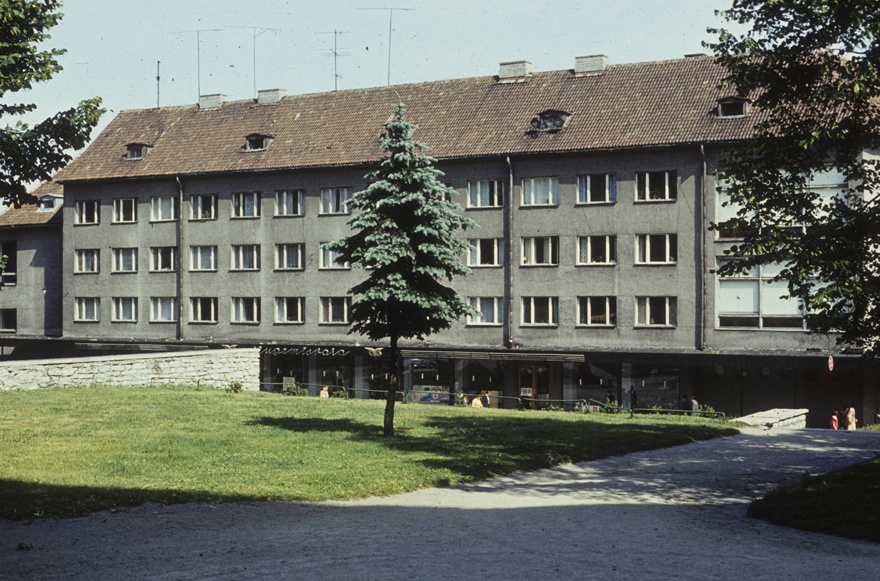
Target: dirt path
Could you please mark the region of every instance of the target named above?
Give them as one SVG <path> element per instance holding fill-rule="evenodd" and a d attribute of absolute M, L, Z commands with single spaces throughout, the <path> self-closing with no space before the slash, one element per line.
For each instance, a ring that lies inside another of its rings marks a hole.
<path fill-rule="evenodd" d="M 0 521 L 0 579 L 533 579 L 537 578 L 670 579 L 835 579 L 843 569 L 856 578 L 872 578 L 880 561 L 880 545 L 782 528 L 744 517 L 748 502 L 772 488 L 810 474 L 827 472 L 880 454 L 880 432 L 801 430 L 771 433 L 748 430 L 739 436 L 495 479 L 477 485 L 424 490 L 400 496 L 341 503 L 303 504 L 266 503 L 211 505 L 146 506 L 71 519 L 49 519 L 19 523 Z"/>

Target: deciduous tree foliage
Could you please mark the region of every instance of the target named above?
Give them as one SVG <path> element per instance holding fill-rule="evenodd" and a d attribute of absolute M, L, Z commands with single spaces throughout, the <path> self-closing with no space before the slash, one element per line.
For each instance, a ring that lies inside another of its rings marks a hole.
<path fill-rule="evenodd" d="M 62 68 L 56 59 L 66 51 L 59 49 L 42 49 L 39 45 L 50 38 L 47 31 L 58 23 L 61 17 L 59 0 L 0 0 L 0 100 L 0 118 L 2 122 L 0 139 L 0 201 L 17 205 L 29 199 L 26 189 L 29 183 L 51 179 L 52 174 L 66 164 L 71 157 L 67 151 L 80 149 L 88 142 L 90 134 L 103 111 L 99 97 L 83 101 L 78 106 L 58 113 L 32 126 L 18 121 L 10 125 L 10 118 L 36 110 L 36 105 L 32 103 L 11 102 L 10 94 L 31 89 L 34 83 L 48 80 Z"/>
<path fill-rule="evenodd" d="M 721 183 L 740 210 L 726 226 L 745 233 L 744 240 L 733 247 L 732 255 L 741 258 L 718 269 L 724 276 L 757 264 L 781 263 L 786 265 L 779 278 L 788 280 L 790 296 L 803 299 L 809 328 L 817 332 L 836 332 L 839 342 L 876 355 L 880 339 L 880 183 L 880 70 L 880 0 L 734 0 L 731 8 L 719 14 L 743 33 L 710 29 L 719 39 L 710 46 L 727 72 L 724 84 L 753 100 L 754 140 L 732 151 L 718 169 Z M 807 186 L 812 178 L 830 167 L 838 168 L 850 182 L 850 194 L 824 200 Z"/>
<path fill-rule="evenodd" d="M 350 202 L 351 208 L 356 211 L 348 223 L 355 232 L 347 238 L 330 243 L 328 247 L 339 252 L 341 258 L 355 267 L 369 269 L 369 278 L 348 291 L 357 297 L 350 311 L 351 333 L 360 333 L 375 341 L 388 338 L 390 345 L 388 354 L 391 376 L 384 418 L 384 436 L 393 436 L 394 407 L 399 381 L 399 339 L 410 338 L 420 339 L 450 327 L 452 323 L 473 311 L 457 293 L 441 282 L 471 272 L 461 261 L 469 246 L 456 237 L 457 231 L 475 226 L 474 222 L 460 214 L 460 206 L 451 200 L 456 192 L 438 180 L 444 174 L 434 167 L 436 160 L 425 154 L 426 146 L 411 139 L 417 126 L 405 120 L 405 106 L 398 102 L 380 145 L 386 153 L 377 170 L 366 176 L 371 183 L 365 190 L 355 193 Z"/>

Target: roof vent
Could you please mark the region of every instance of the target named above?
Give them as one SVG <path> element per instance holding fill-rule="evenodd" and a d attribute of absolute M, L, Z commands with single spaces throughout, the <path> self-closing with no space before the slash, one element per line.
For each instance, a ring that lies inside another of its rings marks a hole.
<path fill-rule="evenodd" d="M 219 109 L 222 105 L 228 101 L 228 96 L 223 94 L 212 94 L 210 95 L 202 95 L 199 99 L 199 108 L 203 110 L 210 109 Z"/>
<path fill-rule="evenodd" d="M 522 60 L 518 61 L 504 62 L 500 63 L 499 75 L 498 76 L 500 81 L 519 80 L 533 74 L 532 63 L 528 61 Z"/>
<path fill-rule="evenodd" d="M 608 56 L 599 54 L 601 55 L 593 55 L 576 57 L 575 64 L 575 74 L 595 73 L 604 71 L 607 67 Z"/>
<path fill-rule="evenodd" d="M 263 105 L 276 104 L 282 100 L 286 95 L 286 89 L 274 89 L 258 90 L 257 105 Z"/>

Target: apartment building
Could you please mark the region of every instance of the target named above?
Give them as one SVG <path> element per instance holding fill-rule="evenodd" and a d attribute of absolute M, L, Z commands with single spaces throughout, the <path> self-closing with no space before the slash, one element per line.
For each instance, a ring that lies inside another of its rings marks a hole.
<path fill-rule="evenodd" d="M 837 351 L 832 338 L 807 334 L 800 308 L 766 268 L 737 279 L 720 280 L 712 273 L 737 233 L 709 231 L 708 224 L 725 216 L 712 171 L 725 149 L 748 137 L 755 116 L 746 100 L 717 87 L 723 71 L 709 57 L 698 55 L 671 61 L 613 65 L 598 55 L 578 58 L 570 70 L 535 72 L 526 60 L 500 64 L 499 75 L 308 95 L 288 95 L 282 90 L 261 91 L 255 100 L 229 102 L 223 95 L 204 96 L 198 105 L 124 111 L 57 178 L 64 185 L 61 327 L 64 340 L 108 349 L 255 344 L 263 349 L 263 383 L 270 390 L 295 380 L 315 393 L 324 386 L 344 386 L 363 398 L 386 381 L 381 346 L 349 333 L 350 288 L 367 275 L 340 263 L 321 244 L 348 235 L 348 197 L 368 185 L 364 177 L 382 157 L 379 140 L 399 95 L 417 129 L 415 138 L 427 144 L 466 214 L 480 226 L 461 234 L 472 246 L 465 259 L 474 272 L 451 283 L 481 314 L 424 341 L 405 343 L 405 385 L 415 401 L 446 402 L 445 392 L 488 393 L 492 405 L 513 406 L 520 396 L 537 405 L 569 406 L 574 400 L 614 398 L 631 406 L 675 406 L 685 392 L 721 411 L 738 415 L 772 407 L 808 407 L 812 426 L 842 402 L 866 409 L 878 406 L 878 376 L 869 362 Z M 846 186 L 831 173 L 815 186 L 832 193 Z"/>

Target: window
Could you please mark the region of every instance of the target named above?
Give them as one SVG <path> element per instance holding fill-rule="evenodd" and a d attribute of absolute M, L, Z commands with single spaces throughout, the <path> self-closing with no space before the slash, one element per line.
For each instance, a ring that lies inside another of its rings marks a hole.
<path fill-rule="evenodd" d="M 350 269 L 349 263 L 341 260 L 341 256 L 339 251 L 330 249 L 325 246 L 326 242 L 321 244 L 320 266 L 321 269 Z"/>
<path fill-rule="evenodd" d="M 11 333 L 15 332 L 17 329 L 17 309 L 0 309 L 0 332 Z"/>
<path fill-rule="evenodd" d="M 757 266 L 742 274 L 730 277 L 718 277 L 718 285 L 716 309 L 718 313 L 718 325 L 723 328 L 804 329 L 804 311 L 802 301 L 792 298 L 780 298 L 789 294 L 787 280 L 773 281 L 783 268 L 782 264 L 771 264 Z"/>
<path fill-rule="evenodd" d="M 77 249 L 74 253 L 75 258 L 74 273 L 99 273 L 99 265 L 100 251 L 97 249 Z"/>
<path fill-rule="evenodd" d="M 133 223 L 137 221 L 137 200 L 134 198 L 122 198 L 113 200 L 113 212 L 112 223 Z"/>
<path fill-rule="evenodd" d="M 294 244 L 275 244 L 275 266 L 276 270 L 302 270 L 304 267 L 304 244 L 298 243 Z"/>
<path fill-rule="evenodd" d="M 522 325 L 544 325 L 546 326 L 558 325 L 558 297 L 522 297 Z"/>
<path fill-rule="evenodd" d="M 259 192 L 240 192 L 232 194 L 232 218 L 255 218 L 261 216 L 260 207 L 260 197 Z"/>
<path fill-rule="evenodd" d="M 282 190 L 275 193 L 275 216 L 303 216 L 303 190 Z"/>
<path fill-rule="evenodd" d="M 143 158 L 147 149 L 147 145 L 134 143 L 127 145 L 126 155 L 126 159 L 131 160 L 139 160 Z"/>
<path fill-rule="evenodd" d="M 735 96 L 729 96 L 718 99 L 718 104 L 716 112 L 717 116 L 722 118 L 737 117 L 741 117 L 750 113 L 750 104 L 748 100 L 744 98 Z"/>
<path fill-rule="evenodd" d="M 275 317 L 275 322 L 285 324 L 304 323 L 304 297 L 277 297 L 275 301 L 275 306 L 276 310 Z"/>
<path fill-rule="evenodd" d="M 112 300 L 112 316 L 111 320 L 114 322 L 137 322 L 137 298 L 131 297 L 114 297 Z"/>
<path fill-rule="evenodd" d="M 257 297 L 233 297 L 232 302 L 231 323 L 260 323 L 260 299 Z"/>
<path fill-rule="evenodd" d="M 504 262 L 504 248 L 503 239 L 470 239 L 468 242 L 470 246 L 468 257 L 468 266 L 476 267 L 501 266 Z"/>
<path fill-rule="evenodd" d="M 350 198 L 348 188 L 324 188 L 320 190 L 321 202 L 321 214 L 325 215 L 340 214 L 350 214 L 350 209 L 348 203 Z"/>
<path fill-rule="evenodd" d="M 532 119 L 530 123 L 531 127 L 534 131 L 549 131 L 547 132 L 557 131 L 564 127 L 569 121 L 571 114 L 563 111 L 553 110 L 547 110 L 540 113 Z"/>
<path fill-rule="evenodd" d="M 637 234 L 636 264 L 672 264 L 676 262 L 677 258 L 677 235 L 673 234 Z"/>
<path fill-rule="evenodd" d="M 137 265 L 138 249 L 136 248 L 113 248 L 112 253 L 113 257 L 112 272 L 119 273 L 130 273 L 137 272 L 138 263 Z"/>
<path fill-rule="evenodd" d="M 675 297 L 653 296 L 655 297 L 636 297 L 636 326 L 672 327 L 677 324 L 677 301 Z"/>
<path fill-rule="evenodd" d="M 151 308 L 150 321 L 156 323 L 163 323 L 176 322 L 178 317 L 177 299 L 173 297 L 151 297 Z"/>
<path fill-rule="evenodd" d="M 244 149 L 247 151 L 260 151 L 265 149 L 270 145 L 273 140 L 272 136 L 260 134 L 251 134 L 246 137 L 246 141 Z"/>
<path fill-rule="evenodd" d="M 171 221 L 176 219 L 176 199 L 172 196 L 151 197 L 151 221 Z"/>
<path fill-rule="evenodd" d="M 75 212 L 74 223 L 77 225 L 99 224 L 99 201 L 95 200 L 83 200 L 75 202 Z"/>
<path fill-rule="evenodd" d="M 218 299 L 215 297 L 192 297 L 190 300 L 190 321 L 196 323 L 217 323 L 217 307 Z"/>
<path fill-rule="evenodd" d="M 0 258 L 5 257 L 6 263 L 2 270 L 0 270 L 0 285 L 12 286 L 17 284 L 17 241 L 7 241 L 5 242 L 0 242 Z"/>
<path fill-rule="evenodd" d="M 637 175 L 637 184 L 636 201 L 674 201 L 677 197 L 677 171 L 658 171 L 656 172 L 639 172 Z"/>
<path fill-rule="evenodd" d="M 558 205 L 558 179 L 555 177 L 542 177 L 540 178 L 524 178 L 522 184 L 522 206 L 554 206 Z"/>
<path fill-rule="evenodd" d="M 157 272 L 164 272 L 176 270 L 176 251 L 175 247 L 150 247 L 151 256 L 150 265 L 150 271 Z"/>
<path fill-rule="evenodd" d="M 595 326 L 612 327 L 616 325 L 616 297 L 604 296 L 592 296 L 590 297 L 578 297 L 578 324 L 584 326 Z"/>
<path fill-rule="evenodd" d="M 44 195 L 39 198 L 37 212 L 50 212 L 56 209 L 59 205 L 59 200 L 56 196 L 50 195 Z"/>
<path fill-rule="evenodd" d="M 217 246 L 190 246 L 190 271 L 216 271 L 218 267 L 217 256 Z"/>
<path fill-rule="evenodd" d="M 591 204 L 616 203 L 616 176 L 609 174 L 590 174 L 578 176 L 578 203 L 583 204 Z"/>
<path fill-rule="evenodd" d="M 96 297 L 75 297 L 75 303 L 74 320 L 78 322 L 99 322 L 100 299 Z"/>
<path fill-rule="evenodd" d="M 470 306 L 477 310 L 478 314 L 474 317 L 468 316 L 467 320 L 467 324 L 472 325 L 500 325 L 503 323 L 502 308 L 502 297 L 469 297 Z"/>
<path fill-rule="evenodd" d="M 578 248 L 577 265 L 612 265 L 617 263 L 617 254 L 616 236 L 612 235 L 595 235 L 578 237 Z"/>
<path fill-rule="evenodd" d="M 481 180 L 468 182 L 468 208 L 475 208 L 498 207 L 503 207 L 503 197 L 502 182 L 497 180 Z"/>
<path fill-rule="evenodd" d="M 260 245 L 232 245 L 232 261 L 231 270 L 260 270 Z"/>
<path fill-rule="evenodd" d="M 522 237 L 522 264 L 532 266 L 545 266 L 558 265 L 559 261 L 558 250 L 559 237 Z"/>
<path fill-rule="evenodd" d="M 191 196 L 191 220 L 215 220 L 217 217 L 217 194 L 201 194 Z"/>
<path fill-rule="evenodd" d="M 321 297 L 321 324 L 348 324 L 349 311 L 351 306 L 351 297 Z"/>

